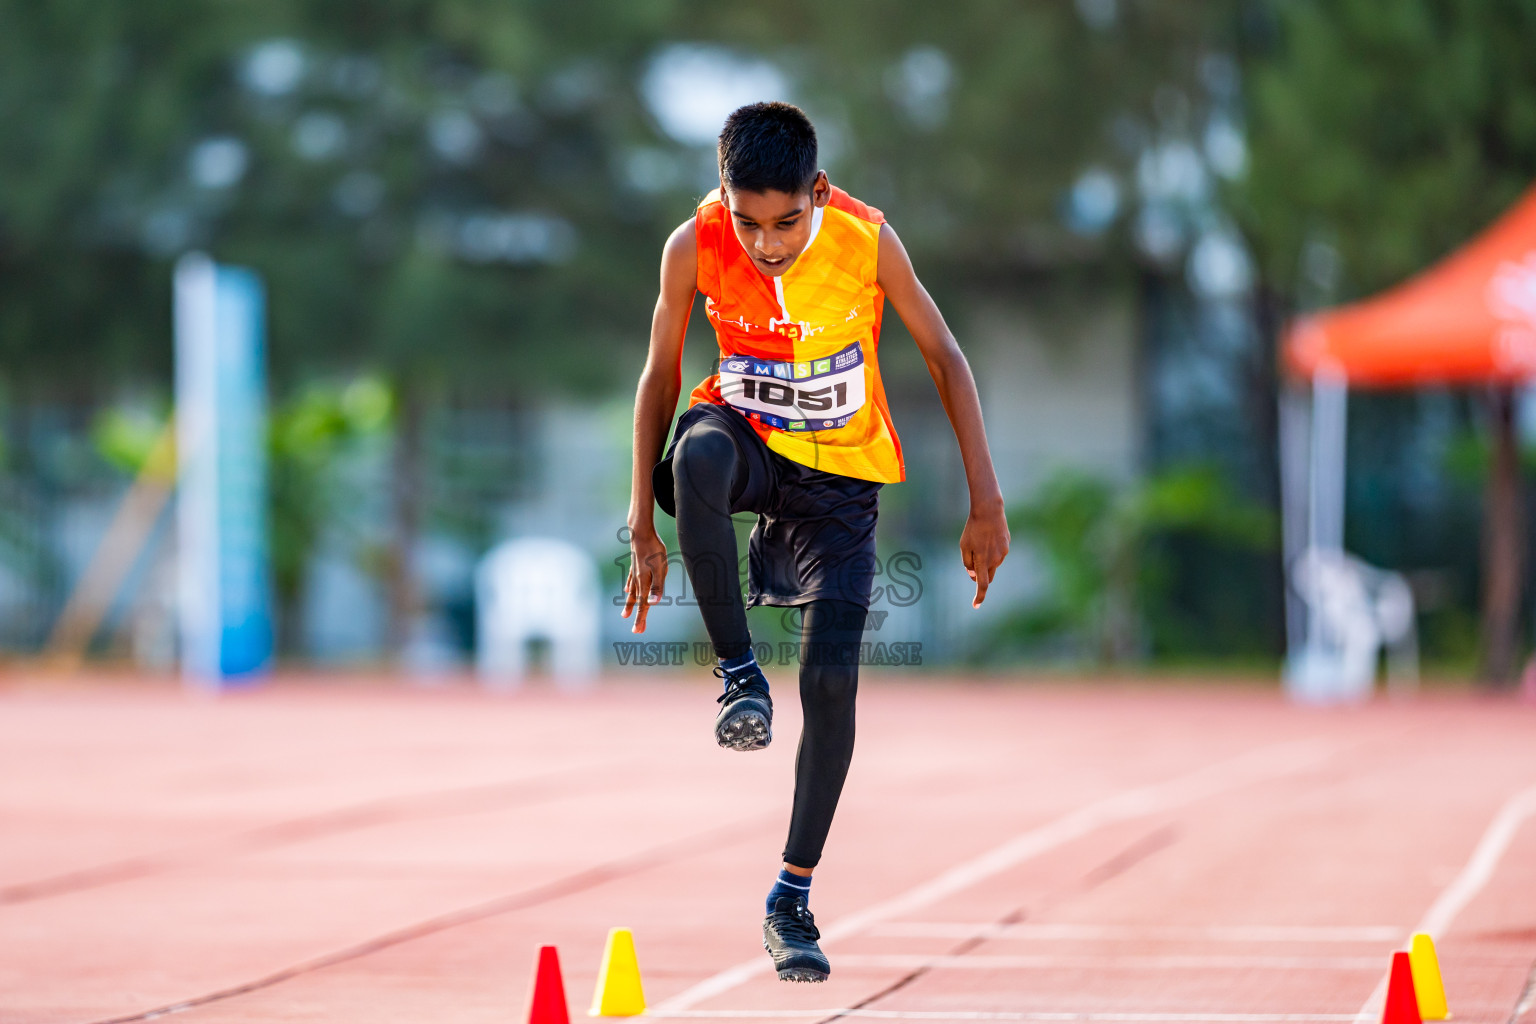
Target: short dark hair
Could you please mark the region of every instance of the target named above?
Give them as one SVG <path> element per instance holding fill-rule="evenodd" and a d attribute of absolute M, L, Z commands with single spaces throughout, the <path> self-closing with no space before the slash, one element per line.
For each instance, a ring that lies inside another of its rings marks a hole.
<path fill-rule="evenodd" d="M 728 116 L 719 138 L 718 151 L 720 173 L 723 185 L 734 191 L 765 192 L 770 190 L 793 194 L 810 192 L 816 179 L 818 149 L 815 129 L 806 114 L 797 106 L 781 102 L 760 102 L 741 107 Z"/>

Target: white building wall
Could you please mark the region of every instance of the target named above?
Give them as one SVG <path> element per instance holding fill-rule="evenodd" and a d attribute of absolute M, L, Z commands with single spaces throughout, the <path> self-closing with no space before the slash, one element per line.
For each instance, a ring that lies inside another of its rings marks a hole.
<path fill-rule="evenodd" d="M 1064 467 L 1119 481 L 1130 480 L 1137 467 L 1140 429 L 1135 322 L 1131 300 L 1106 297 L 1102 301 L 1077 303 L 1067 311 L 1038 312 L 1025 308 L 992 307 L 979 313 L 972 321 L 970 356 L 977 377 L 994 457 L 1005 497 L 1023 498 L 1054 471 Z"/>

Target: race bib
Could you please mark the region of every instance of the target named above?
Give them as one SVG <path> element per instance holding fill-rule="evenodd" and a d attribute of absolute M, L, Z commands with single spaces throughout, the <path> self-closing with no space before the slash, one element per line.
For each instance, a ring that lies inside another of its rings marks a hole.
<path fill-rule="evenodd" d="M 719 385 L 723 400 L 752 419 L 789 432 L 840 428 L 849 422 L 866 401 L 862 347 L 856 342 L 830 356 L 806 362 L 783 362 L 739 355 L 722 358 L 719 369 Z"/>

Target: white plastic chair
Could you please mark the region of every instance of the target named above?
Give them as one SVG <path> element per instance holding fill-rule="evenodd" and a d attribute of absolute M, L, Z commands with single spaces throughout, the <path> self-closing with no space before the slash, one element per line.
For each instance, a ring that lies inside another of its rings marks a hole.
<path fill-rule="evenodd" d="M 588 553 L 565 541 L 545 538 L 524 538 L 499 544 L 482 559 L 476 571 L 477 623 L 477 672 L 488 686 L 515 686 L 529 673 L 531 644 L 542 641 L 548 648 L 547 672 L 562 686 L 581 685 L 596 676 L 599 666 L 601 597 L 597 568 Z"/>
<path fill-rule="evenodd" d="M 1378 569 L 1339 550 L 1308 549 L 1292 566 L 1291 583 L 1308 607 L 1308 640 L 1287 666 L 1286 685 L 1293 698 L 1316 703 L 1365 700 L 1372 694 L 1381 650 L 1386 648 L 1389 688 L 1395 691 L 1415 689 L 1418 681 L 1418 657 L 1414 602 L 1411 589 L 1403 575 Z"/>

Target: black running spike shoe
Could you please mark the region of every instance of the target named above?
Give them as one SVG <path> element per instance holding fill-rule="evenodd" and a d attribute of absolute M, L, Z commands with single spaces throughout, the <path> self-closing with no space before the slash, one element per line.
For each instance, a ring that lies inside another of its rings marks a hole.
<path fill-rule="evenodd" d="M 768 682 L 758 667 L 754 665 L 744 673 L 731 673 L 717 666 L 714 670 L 715 675 L 725 680 L 725 690 L 716 701 L 723 705 L 716 718 L 714 730 L 717 742 L 721 747 L 742 751 L 763 749 L 771 743 L 772 704 Z"/>
<path fill-rule="evenodd" d="M 764 947 L 770 954 L 780 980 L 798 982 L 822 982 L 828 978 L 830 971 L 829 961 L 817 945 L 820 934 L 803 897 L 778 897 L 773 911 L 764 921 Z"/>

